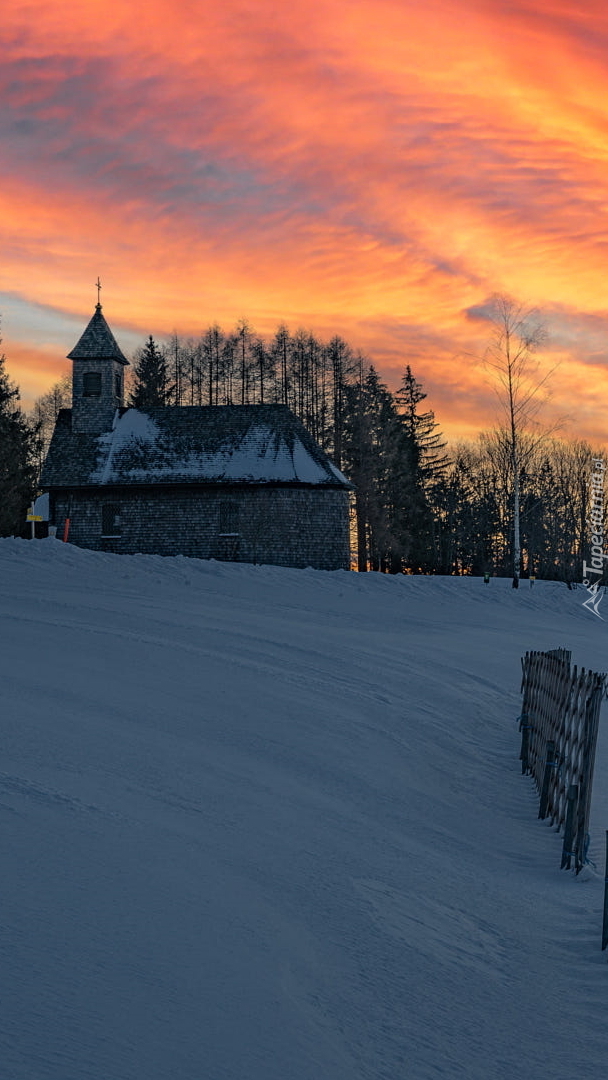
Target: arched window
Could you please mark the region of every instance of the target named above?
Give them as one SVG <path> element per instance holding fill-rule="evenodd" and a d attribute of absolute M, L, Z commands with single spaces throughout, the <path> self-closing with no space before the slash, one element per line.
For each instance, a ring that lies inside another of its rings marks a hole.
<path fill-rule="evenodd" d="M 97 397 L 101 395 L 101 374 L 97 372 L 88 372 L 83 375 L 83 396 L 93 396 Z"/>

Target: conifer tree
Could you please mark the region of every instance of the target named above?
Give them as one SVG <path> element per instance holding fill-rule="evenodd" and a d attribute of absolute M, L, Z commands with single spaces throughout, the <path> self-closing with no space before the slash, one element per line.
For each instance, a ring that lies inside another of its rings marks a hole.
<path fill-rule="evenodd" d="M 289 329 L 282 323 L 278 328 L 270 345 L 270 352 L 273 362 L 273 367 L 278 380 L 277 401 L 285 405 L 289 405 L 289 390 L 290 386 L 289 371 L 289 359 L 291 347 L 291 339 Z"/>
<path fill-rule="evenodd" d="M 130 397 L 129 403 L 132 407 L 144 409 L 148 407 L 163 406 L 171 404 L 173 400 L 174 388 L 170 383 L 166 356 L 163 350 L 158 348 L 151 334 L 147 343 L 136 354 L 134 369 L 134 384 Z"/>
<path fill-rule="evenodd" d="M 345 389 L 351 382 L 351 378 L 356 366 L 352 351 L 347 343 L 338 336 L 334 336 L 330 341 L 327 348 L 327 360 L 331 375 L 331 385 L 332 443 L 331 451 L 334 462 L 338 468 L 342 468 L 342 461 L 345 413 Z"/>
<path fill-rule="evenodd" d="M 28 422 L 18 405 L 20 391 L 10 381 L 5 370 L 5 356 L 0 354 L 0 536 L 19 535 L 24 530 L 27 508 L 35 495 L 36 477 L 37 438 L 34 428 Z"/>
<path fill-rule="evenodd" d="M 343 463 L 346 473 L 355 485 L 358 570 L 390 570 L 401 569 L 402 552 L 401 541 L 393 531 L 392 508 L 392 469 L 396 435 L 398 430 L 398 415 L 392 396 L 371 364 L 364 373 L 362 365 L 357 383 L 345 385 L 343 389 Z"/>
<path fill-rule="evenodd" d="M 436 518 L 433 505 L 437 486 L 446 468 L 447 459 L 443 452 L 445 447 L 432 410 L 420 412 L 418 407 L 427 396 L 407 364 L 400 389 L 394 397 L 401 409 L 399 433 L 394 454 L 394 473 L 393 484 L 395 495 L 393 530 L 407 550 L 406 567 L 415 572 L 432 572 L 436 569 L 438 553 Z"/>
<path fill-rule="evenodd" d="M 407 364 L 401 385 L 394 398 L 401 409 L 403 429 L 416 446 L 417 450 L 419 478 L 422 485 L 428 488 L 441 477 L 446 467 L 447 457 L 443 452 L 446 445 L 439 430 L 433 411 L 419 412 L 417 407 L 427 396 L 413 374 L 410 365 Z"/>

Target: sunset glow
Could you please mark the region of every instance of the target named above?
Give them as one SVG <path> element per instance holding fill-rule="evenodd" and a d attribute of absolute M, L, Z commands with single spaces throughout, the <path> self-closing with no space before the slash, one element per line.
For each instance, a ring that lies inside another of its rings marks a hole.
<path fill-rule="evenodd" d="M 392 388 L 408 362 L 423 384 L 442 427 L 450 437 L 470 434 L 494 421 L 493 396 L 478 362 L 489 334 L 488 324 L 467 314 L 495 292 L 508 292 L 541 310 L 550 334 L 545 364 L 558 363 L 549 415 L 571 417 L 564 434 L 608 442 L 603 404 L 608 384 L 608 9 L 595 0 L 577 6 L 562 0 L 426 0 L 314 0 L 238 0 L 116 1 L 106 9 L 89 0 L 7 0 L 3 3 L 0 128 L 2 143 L 0 309 L 8 369 L 28 406 L 66 370 L 66 355 L 91 315 L 100 274 L 105 315 L 127 352 L 149 335 L 198 334 L 216 320 L 227 329 L 245 315 L 259 333 L 271 334 L 280 321 L 325 335 L 340 334 L 369 357 Z"/>

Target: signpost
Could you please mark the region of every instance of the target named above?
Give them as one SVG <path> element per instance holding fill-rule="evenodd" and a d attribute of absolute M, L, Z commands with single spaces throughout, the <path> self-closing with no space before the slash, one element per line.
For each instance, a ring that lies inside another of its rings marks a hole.
<path fill-rule="evenodd" d="M 38 515 L 34 513 L 34 506 L 32 505 L 29 509 L 26 518 L 27 521 L 31 522 L 31 538 L 34 539 L 35 537 L 35 521 L 43 521 L 44 519 L 42 515 Z"/>

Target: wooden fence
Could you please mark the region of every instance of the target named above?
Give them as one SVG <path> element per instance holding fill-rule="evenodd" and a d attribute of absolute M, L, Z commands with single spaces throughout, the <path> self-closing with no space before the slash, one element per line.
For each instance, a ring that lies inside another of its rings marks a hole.
<path fill-rule="evenodd" d="M 533 775 L 540 798 L 539 818 L 551 817 L 551 824 L 565 831 L 561 867 L 570 869 L 573 862 L 577 874 L 584 865 L 587 843 L 591 794 L 600 709 L 605 687 L 605 675 L 571 667 L 571 653 L 563 648 L 546 652 L 527 652 L 522 661 L 523 676 L 522 681 L 523 705 L 520 719 L 522 772 Z"/>

